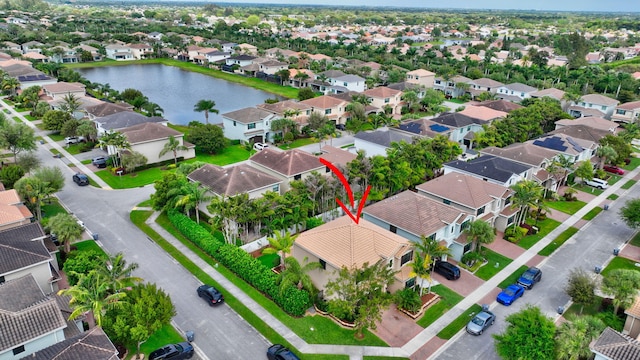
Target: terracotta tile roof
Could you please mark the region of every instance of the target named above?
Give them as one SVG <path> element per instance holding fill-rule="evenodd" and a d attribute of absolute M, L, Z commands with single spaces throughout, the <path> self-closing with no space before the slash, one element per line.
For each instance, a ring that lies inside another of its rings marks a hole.
<path fill-rule="evenodd" d="M 435 76 L 436 74 L 425 69 L 417 69 L 406 73 L 411 75 L 426 76 Z"/>
<path fill-rule="evenodd" d="M 452 172 L 416 186 L 417 191 L 433 195 L 443 199 L 475 209 L 481 208 L 495 199 L 504 199 L 511 195 L 512 191 L 508 188 L 504 186 L 488 182 L 472 176 L 454 172 Z"/>
<path fill-rule="evenodd" d="M 318 158 L 311 154 L 299 149 L 295 149 L 283 151 L 274 150 L 267 148 L 250 157 L 251 161 L 274 171 L 286 177 L 290 177 L 295 175 L 314 170 L 320 171 L 320 169 L 324 169 L 324 165 L 320 162 Z"/>
<path fill-rule="evenodd" d="M 556 99 L 560 101 L 564 99 L 563 98 L 565 94 L 565 92 L 559 89 L 553 88 L 547 88 L 549 89 L 545 89 L 531 93 L 530 95 L 537 98 L 548 97 Z"/>
<path fill-rule="evenodd" d="M 156 123 L 144 123 L 125 128 L 119 131 L 125 136 L 131 145 L 145 142 L 169 138 L 169 136 L 180 137 L 184 134 L 167 126 Z"/>
<path fill-rule="evenodd" d="M 16 227 L 6 230 L 0 231 L 0 274 L 4 274 L 36 264 L 51 260 L 51 256 L 44 244 L 40 241 L 32 241 L 36 239 L 43 239 L 45 235 L 40 224 L 36 222 Z"/>
<path fill-rule="evenodd" d="M 588 117 L 583 117 L 575 119 L 562 119 L 555 122 L 556 126 L 558 125 L 563 126 L 570 126 L 581 125 L 598 130 L 613 132 L 619 127 L 618 123 L 599 117 L 590 116 Z"/>
<path fill-rule="evenodd" d="M 455 223 L 460 217 L 464 217 L 466 213 L 453 207 L 408 190 L 364 208 L 363 212 L 370 216 L 384 221 L 388 223 L 411 233 L 417 236 L 428 236 L 438 231 L 448 224 Z"/>
<path fill-rule="evenodd" d="M 301 101 L 301 103 L 305 104 L 313 108 L 319 109 L 323 109 L 332 108 L 339 106 L 346 101 L 329 96 L 323 95 L 325 96 L 321 96 Z"/>
<path fill-rule="evenodd" d="M 32 275 L 29 275 L 0 284 L 0 353 L 6 350 L 52 332 L 63 329 L 67 324 L 55 300 L 44 295 Z"/>
<path fill-rule="evenodd" d="M 101 327 L 95 327 L 85 332 L 55 344 L 37 352 L 29 356 L 29 359 L 40 360 L 118 360 L 118 351 L 104 332 Z"/>
<path fill-rule="evenodd" d="M 640 359 L 640 342 L 620 333 L 609 327 L 607 327 L 600 336 L 590 345 L 590 349 L 595 352 L 604 356 L 608 359 L 615 360 L 635 360 Z"/>
<path fill-rule="evenodd" d="M 301 247 L 336 268 L 349 267 L 362 267 L 364 263 L 374 264 L 382 259 L 389 259 L 399 254 L 410 246 L 409 241 L 398 235 L 390 232 L 364 219 L 359 219 L 359 224 L 355 224 L 348 215 L 342 217 L 300 234 L 294 243 L 294 247 Z"/>
<path fill-rule="evenodd" d="M 393 89 L 383 86 L 378 86 L 378 87 L 364 91 L 364 94 L 371 97 L 382 98 L 386 98 L 395 96 L 401 93 L 401 92 L 402 91 Z"/>
<path fill-rule="evenodd" d="M 357 155 L 350 152 L 346 150 L 327 145 L 326 145 L 321 148 L 323 154 L 318 157 L 326 160 L 335 165 L 339 165 L 346 166 L 350 162 L 356 159 Z"/>
<path fill-rule="evenodd" d="M 15 189 L 11 189 L 9 190 L 1 191 L 0 194 L 0 204 L 9 205 L 11 205 L 22 204 L 22 200 L 19 195 Z"/>
<path fill-rule="evenodd" d="M 616 109 L 631 110 L 633 110 L 640 109 L 640 101 L 634 101 L 632 102 L 628 102 L 620 105 L 616 107 Z"/>
<path fill-rule="evenodd" d="M 273 186 L 282 182 L 282 181 L 260 170 L 245 164 L 241 164 L 226 168 L 210 164 L 207 164 L 187 175 L 190 180 L 199 182 L 205 187 L 209 189 L 216 194 L 220 195 L 231 196 Z"/>
<path fill-rule="evenodd" d="M 528 141 L 524 143 L 515 143 L 504 148 L 492 147 L 484 148 L 480 150 L 481 153 L 493 155 L 523 163 L 535 166 L 540 166 L 544 161 L 549 161 L 558 155 L 558 151 L 534 145 Z"/>
<path fill-rule="evenodd" d="M 489 121 L 500 118 L 504 118 L 508 113 L 506 112 L 495 110 L 491 108 L 482 106 L 468 106 L 463 110 L 459 112 L 459 113 L 467 116 L 485 121 Z"/>
<path fill-rule="evenodd" d="M 627 309 L 625 310 L 625 314 L 626 314 L 635 318 L 640 319 L 640 296 L 636 296 L 634 303 Z"/>

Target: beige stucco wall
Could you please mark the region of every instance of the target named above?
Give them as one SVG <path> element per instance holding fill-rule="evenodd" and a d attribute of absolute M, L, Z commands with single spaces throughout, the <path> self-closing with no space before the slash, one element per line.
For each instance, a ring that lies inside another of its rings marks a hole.
<path fill-rule="evenodd" d="M 148 160 L 147 164 L 150 164 L 168 160 L 172 160 L 174 158 L 172 150 L 160 157 L 159 154 L 168 140 L 166 139 L 149 142 L 134 144 L 131 146 L 131 150 L 138 152 L 144 155 Z M 185 159 L 189 159 L 195 157 L 195 147 L 187 150 L 177 152 L 177 158 L 184 157 Z M 181 145 L 183 142 L 181 137 L 176 137 L 176 139 L 180 141 Z"/>

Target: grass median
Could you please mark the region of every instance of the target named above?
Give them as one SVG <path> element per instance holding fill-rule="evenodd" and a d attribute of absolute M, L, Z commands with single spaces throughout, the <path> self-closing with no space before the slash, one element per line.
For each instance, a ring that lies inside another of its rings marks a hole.
<path fill-rule="evenodd" d="M 466 325 L 472 318 L 476 314 L 482 310 L 482 306 L 475 304 L 468 309 L 459 316 L 452 322 L 437 334 L 438 337 L 442 339 L 449 340 L 462 329 L 466 326 Z"/>
<path fill-rule="evenodd" d="M 563 232 L 544 248 L 540 250 L 538 254 L 544 256 L 549 256 L 575 234 L 578 232 L 578 229 L 574 227 L 570 227 Z"/>

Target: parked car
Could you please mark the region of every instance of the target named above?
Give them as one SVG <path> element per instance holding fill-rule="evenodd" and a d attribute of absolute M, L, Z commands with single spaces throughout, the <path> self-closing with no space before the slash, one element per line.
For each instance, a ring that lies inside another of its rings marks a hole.
<path fill-rule="evenodd" d="M 448 280 L 457 280 L 460 276 L 460 269 L 456 266 L 448 262 L 444 261 L 437 261 L 434 268 L 435 272 L 443 276 Z"/>
<path fill-rule="evenodd" d="M 466 326 L 466 330 L 469 334 L 476 335 L 481 335 L 484 330 L 495 323 L 496 316 L 491 312 L 487 310 L 483 310 L 476 315 Z"/>
<path fill-rule="evenodd" d="M 75 183 L 80 186 L 84 186 L 89 185 L 89 180 L 87 176 L 87 175 L 80 173 L 75 173 L 72 178 Z"/>
<path fill-rule="evenodd" d="M 623 175 L 625 174 L 624 170 L 618 167 L 619 166 L 610 165 L 606 165 L 602 168 L 606 171 L 615 174 L 619 175 Z"/>
<path fill-rule="evenodd" d="M 192 345 L 188 342 L 182 342 L 177 344 L 170 344 L 165 346 L 150 353 L 149 360 L 159 360 L 161 359 L 174 360 L 191 359 L 194 353 L 194 349 Z"/>
<path fill-rule="evenodd" d="M 224 297 L 215 287 L 208 285 L 202 285 L 198 287 L 197 292 L 198 296 L 204 299 L 211 306 L 224 302 Z"/>
<path fill-rule="evenodd" d="M 70 137 L 66 137 L 64 140 L 65 145 L 75 144 L 86 141 L 85 140 L 85 138 L 81 136 L 74 136 Z"/>
<path fill-rule="evenodd" d="M 268 360 L 301 360 L 296 355 L 287 348 L 282 345 L 278 344 L 274 344 L 268 348 L 267 352 L 267 356 Z"/>
<path fill-rule="evenodd" d="M 260 151 L 264 149 L 265 148 L 269 147 L 269 145 L 265 143 L 262 143 L 258 142 L 253 145 L 253 148 L 258 151 Z"/>
<path fill-rule="evenodd" d="M 498 294 L 497 298 L 497 302 L 507 306 L 511 305 L 516 300 L 524 294 L 525 290 L 521 285 L 516 284 L 512 284 L 505 288 L 502 292 Z"/>
<path fill-rule="evenodd" d="M 607 189 L 609 186 L 607 181 L 602 179 L 594 178 L 591 180 L 586 180 L 584 181 L 587 185 L 601 189 Z"/>
<path fill-rule="evenodd" d="M 103 156 L 98 156 L 100 157 L 96 157 L 92 158 L 92 164 L 98 168 L 106 168 L 107 164 L 107 159 Z"/>
<path fill-rule="evenodd" d="M 521 275 L 517 281 L 517 284 L 527 289 L 532 289 L 535 284 L 541 280 L 542 275 L 542 271 L 535 267 L 530 267 Z"/>

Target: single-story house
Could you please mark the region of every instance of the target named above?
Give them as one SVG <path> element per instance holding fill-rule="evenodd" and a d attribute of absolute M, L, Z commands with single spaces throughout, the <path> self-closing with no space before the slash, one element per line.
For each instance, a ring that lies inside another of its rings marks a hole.
<path fill-rule="evenodd" d="M 185 142 L 183 138 L 184 134 L 169 127 L 158 123 L 151 122 L 147 122 L 125 128 L 119 130 L 127 139 L 131 146 L 130 150 L 143 154 L 148 160 L 147 164 L 151 164 L 174 159 L 174 155 L 171 150 L 160 157 L 160 153 L 168 142 L 169 137 L 175 138 L 179 143 L 187 148 L 187 150 L 177 150 L 177 158 L 190 159 L 195 157 L 195 145 Z"/>
<path fill-rule="evenodd" d="M 261 197 L 265 192 L 270 191 L 280 194 L 280 187 L 282 180 L 247 164 L 242 163 L 233 166 L 223 167 L 211 164 L 206 164 L 190 173 L 187 177 L 190 181 L 198 182 L 212 194 L 218 196 L 230 197 L 244 193 L 248 193 L 250 199 Z"/>
<path fill-rule="evenodd" d="M 283 151 L 266 148 L 250 157 L 249 164 L 273 176 L 282 181 L 281 192 L 286 192 L 290 187 L 290 182 L 294 180 L 303 180 L 313 172 L 317 172 L 321 174 L 328 173 L 330 170 L 325 167 L 320 161 L 318 157 L 299 149 L 294 149 Z"/>

